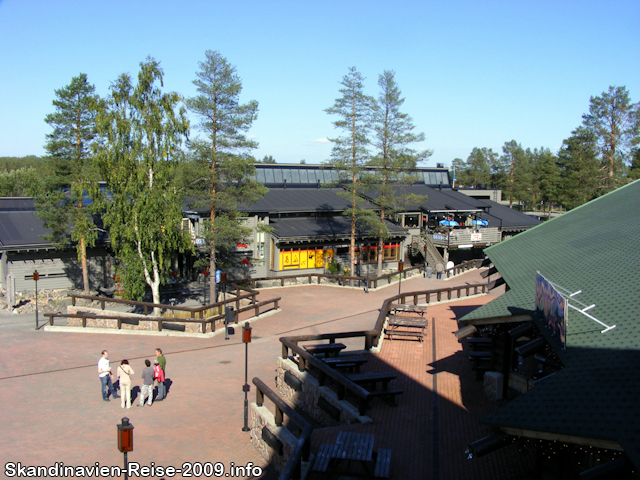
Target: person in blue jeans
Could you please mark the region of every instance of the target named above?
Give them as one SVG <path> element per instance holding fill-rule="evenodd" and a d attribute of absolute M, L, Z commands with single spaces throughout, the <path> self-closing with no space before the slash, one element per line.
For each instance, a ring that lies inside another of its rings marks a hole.
<path fill-rule="evenodd" d="M 157 358 L 156 364 L 160 365 L 159 366 L 160 372 L 156 377 L 158 388 L 158 392 L 155 401 L 162 401 L 166 397 L 165 378 L 165 374 L 166 360 L 160 348 L 157 348 L 155 353 Z"/>
<path fill-rule="evenodd" d="M 98 369 L 99 377 L 101 381 L 101 388 L 102 396 L 104 401 L 110 401 L 109 394 L 114 398 L 119 398 L 115 389 L 112 382 L 112 376 L 110 364 L 109 359 L 108 360 L 109 355 L 107 350 L 102 350 L 102 356 L 98 363 Z"/>

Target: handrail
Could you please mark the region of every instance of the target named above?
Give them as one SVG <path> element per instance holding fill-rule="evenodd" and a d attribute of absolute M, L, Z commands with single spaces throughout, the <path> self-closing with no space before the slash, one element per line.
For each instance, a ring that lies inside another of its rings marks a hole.
<path fill-rule="evenodd" d="M 444 288 L 440 289 L 406 292 L 388 298 L 384 301 L 379 313 L 375 326 L 373 330 L 376 334 L 371 341 L 372 347 L 377 347 L 379 342 L 380 335 L 384 326 L 385 319 L 389 313 L 391 303 L 396 303 L 407 304 L 406 298 L 412 298 L 413 304 L 417 305 L 420 296 L 425 296 L 425 303 L 429 304 L 431 300 L 431 295 L 436 295 L 436 302 L 442 301 L 442 293 L 447 293 L 447 300 L 451 300 L 452 296 L 452 292 L 457 291 L 457 298 L 462 298 L 461 293 L 464 289 L 465 296 L 469 296 L 470 289 L 473 289 L 474 295 L 478 294 L 478 289 L 481 289 L 481 294 L 487 291 L 488 284 L 482 283 L 480 284 L 470 284 Z"/>
<path fill-rule="evenodd" d="M 247 291 L 248 293 L 240 295 L 232 291 L 227 293 L 236 296 L 230 299 L 197 307 L 190 307 L 160 304 L 130 300 L 111 298 L 75 293 L 69 293 L 68 295 L 72 300 L 72 305 L 75 306 L 77 298 L 86 299 L 94 301 L 99 301 L 101 304 L 101 309 L 104 310 L 107 302 L 138 306 L 144 307 L 144 315 L 148 314 L 150 308 L 160 308 L 175 311 L 186 311 L 191 312 L 191 318 L 195 318 L 195 314 L 199 313 L 199 318 L 204 319 L 204 311 L 213 308 L 224 306 L 230 303 L 235 303 L 237 308 L 239 308 L 239 302 L 244 299 L 251 298 L 252 305 L 256 303 L 255 298 L 260 292 L 256 290 L 248 289 L 239 285 L 231 284 L 237 290 Z"/>
<path fill-rule="evenodd" d="M 285 402 L 272 390 L 258 378 L 255 377 L 251 380 L 256 387 L 256 406 L 263 406 L 265 396 L 271 400 L 275 406 L 275 420 L 277 426 L 281 426 L 283 422 L 283 415 L 287 415 L 295 425 L 299 427 L 301 431 L 296 447 L 292 452 L 278 480 L 284 480 L 299 479 L 301 476 L 301 461 L 309 461 L 310 453 L 310 440 L 313 428 L 307 421 Z"/>
<path fill-rule="evenodd" d="M 354 276 L 340 275 L 320 273 L 308 273 L 270 277 L 250 278 L 242 281 L 250 283 L 252 289 L 255 289 L 257 282 L 280 280 L 281 286 L 284 286 L 284 281 L 287 279 L 308 278 L 309 285 L 312 281 L 315 276 L 319 285 L 321 278 L 336 279 L 343 282 L 346 286 L 347 281 L 351 281 L 368 282 L 367 288 L 378 289 L 378 282 L 386 279 L 389 285 L 391 282 L 391 278 L 400 274 L 406 279 L 407 273 L 416 270 L 420 272 L 424 270 L 424 265 L 417 265 L 415 266 L 392 272 L 376 277 Z M 452 272 L 456 274 L 478 266 L 481 261 L 476 259 L 465 262 L 448 269 L 444 272 Z"/>
<path fill-rule="evenodd" d="M 158 317 L 150 317 L 103 315 L 85 312 L 73 313 L 61 313 L 45 313 L 44 316 L 49 317 L 49 324 L 52 326 L 55 318 L 81 318 L 83 322 L 83 328 L 86 328 L 86 318 L 118 320 L 118 329 L 121 329 L 122 321 L 149 321 L 158 323 L 158 331 L 162 331 L 163 323 L 171 323 L 180 322 L 201 324 L 201 333 L 206 335 L 206 325 L 211 324 L 211 332 L 216 332 L 216 322 L 225 319 L 225 315 L 221 314 L 204 318 L 180 318 Z M 256 310 L 254 316 L 258 316 L 260 307 L 273 303 L 276 310 L 281 297 L 276 297 L 260 302 L 256 303 L 234 310 L 234 321 L 237 325 L 239 318 L 239 314 L 252 309 Z"/>
<path fill-rule="evenodd" d="M 302 360 L 300 367 L 301 370 L 305 370 L 308 362 L 321 372 L 320 384 L 323 385 L 323 376 L 328 376 L 338 383 L 338 399 L 342 401 L 345 397 L 345 390 L 349 390 L 354 395 L 359 398 L 359 403 L 358 407 L 360 415 L 364 415 L 366 411 L 366 406 L 371 397 L 369 392 L 338 372 L 294 342 L 286 337 L 281 337 L 280 340 L 283 350 L 283 358 L 288 357 L 288 350 L 297 353 Z M 337 334 L 336 338 L 343 338 L 359 336 L 376 333 L 371 331 L 362 331 L 360 332 L 344 332 Z M 316 337 L 312 335 L 307 337 Z"/>

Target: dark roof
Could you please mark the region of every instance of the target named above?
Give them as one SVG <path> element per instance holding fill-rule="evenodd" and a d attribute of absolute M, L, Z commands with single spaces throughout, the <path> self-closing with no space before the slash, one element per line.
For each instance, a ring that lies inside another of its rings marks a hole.
<path fill-rule="evenodd" d="M 278 219 L 274 218 L 270 218 L 270 227 L 274 228 L 274 235 L 279 238 L 284 239 L 294 239 L 298 238 L 306 240 L 313 236 L 315 240 L 328 240 L 350 238 L 351 224 L 350 218 L 339 215 L 334 216 L 310 217 L 290 217 Z M 389 230 L 389 234 L 393 236 L 407 236 L 407 231 L 403 228 L 386 221 L 385 224 Z M 373 235 L 369 235 L 364 227 L 357 230 L 357 238 L 376 237 Z"/>
<path fill-rule="evenodd" d="M 242 211 L 249 213 L 266 213 L 270 214 L 283 213 L 320 212 L 341 212 L 351 208 L 351 201 L 338 195 L 338 193 L 347 193 L 342 188 L 278 188 L 269 190 L 262 199 L 249 206 L 242 206 L 238 208 Z M 362 201 L 359 206 L 368 209 L 374 209 L 377 207 L 368 201 Z"/>
<path fill-rule="evenodd" d="M 404 211 L 419 211 L 433 213 L 469 213 L 488 221 L 490 227 L 500 227 L 504 230 L 515 230 L 526 229 L 539 224 L 540 221 L 522 213 L 492 201 L 470 197 L 450 188 L 436 188 L 425 185 L 400 186 L 395 189 L 396 195 L 413 194 L 427 197 L 427 201 L 416 205 L 408 206 Z M 373 201 L 379 197 L 379 192 L 373 191 L 364 194 Z"/>
<path fill-rule="evenodd" d="M 54 248 L 51 243 L 41 238 L 40 235 L 44 235 L 52 231 L 44 228 L 42 221 L 36 216 L 34 202 L 32 198 L 0 198 L 0 250 L 27 250 L 25 249 Z"/>
<path fill-rule="evenodd" d="M 511 289 L 505 294 L 465 316 L 460 321 L 479 323 L 485 318 L 535 312 L 535 279 L 537 270 L 549 280 L 572 292 L 583 291 L 575 299 L 587 305 L 595 305 L 588 313 L 607 325 L 616 325 L 615 329 L 602 333 L 603 327 L 579 312 L 569 308 L 566 350 L 562 350 L 559 340 L 551 335 L 534 314 L 534 321 L 564 365 L 563 369 L 538 383 L 532 390 L 514 400 L 485 419 L 487 424 L 591 438 L 613 440 L 620 443 L 636 466 L 640 468 L 640 417 L 637 413 L 637 400 L 640 396 L 640 383 L 637 379 L 640 362 L 640 209 L 637 202 L 640 197 L 640 181 L 636 181 L 492 247 L 484 250 Z"/>

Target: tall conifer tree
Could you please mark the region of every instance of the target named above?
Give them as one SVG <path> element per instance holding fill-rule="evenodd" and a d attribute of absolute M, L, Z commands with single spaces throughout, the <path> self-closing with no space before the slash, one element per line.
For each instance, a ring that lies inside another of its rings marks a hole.
<path fill-rule="evenodd" d="M 343 136 L 329 139 L 334 144 L 330 160 L 326 163 L 340 173 L 340 181 L 348 184 L 346 198 L 351 202 L 351 208 L 346 210 L 344 214 L 350 217 L 351 224 L 350 245 L 349 251 L 350 257 L 350 273 L 354 273 L 356 225 L 358 217 L 367 214 L 359 205 L 358 189 L 359 185 L 359 177 L 370 158 L 369 146 L 370 140 L 372 113 L 375 101 L 372 97 L 365 95 L 362 75 L 357 71 L 355 67 L 351 67 L 340 83 L 342 87 L 340 91 L 342 96 L 336 100 L 333 106 L 325 110 L 329 114 L 340 117 L 333 122 L 334 127 L 343 131 Z"/>
<path fill-rule="evenodd" d="M 242 83 L 234 67 L 219 52 L 208 50 L 205 54 L 205 61 L 199 63 L 200 70 L 196 73 L 197 79 L 192 82 L 197 88 L 198 95 L 187 100 L 187 107 L 198 116 L 200 122 L 198 126 L 205 138 L 192 141 L 195 158 L 191 172 L 192 180 L 190 184 L 196 196 L 205 197 L 210 209 L 210 216 L 206 226 L 206 238 L 209 254 L 209 272 L 214 275 L 217 267 L 217 254 L 221 251 L 227 251 L 248 237 L 250 230 L 243 226 L 238 216 L 237 206 L 241 203 L 249 204 L 256 201 L 266 193 L 266 188 L 254 179 L 254 159 L 249 154 L 251 150 L 257 148 L 257 143 L 246 135 L 257 115 L 259 102 L 253 100 L 245 104 L 240 103 Z M 215 282 L 210 282 L 210 297 L 215 297 Z"/>
<path fill-rule="evenodd" d="M 86 200 L 97 194 L 96 176 L 92 168 L 92 147 L 96 134 L 96 107 L 98 99 L 94 86 L 88 83 L 86 74 L 82 74 L 72 79 L 69 85 L 55 91 L 56 99 L 52 102 L 56 110 L 45 117 L 45 121 L 54 129 L 47 137 L 45 148 L 49 156 L 47 160 L 53 175 L 47 178 L 45 190 L 36 196 L 36 205 L 39 217 L 43 220 L 44 226 L 53 231 L 45 237 L 58 248 L 65 248 L 69 243 L 69 228 L 71 233 L 71 240 L 75 242 L 79 261 L 81 265 L 84 292 L 88 294 L 90 287 L 86 248 L 94 246 L 97 238 L 97 228 L 93 221 L 91 203 Z"/>

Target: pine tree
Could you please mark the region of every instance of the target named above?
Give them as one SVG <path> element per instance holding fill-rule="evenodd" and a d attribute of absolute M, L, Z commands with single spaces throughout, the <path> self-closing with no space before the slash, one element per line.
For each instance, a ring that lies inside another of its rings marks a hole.
<path fill-rule="evenodd" d="M 506 190 L 509 200 L 510 208 L 514 200 L 524 202 L 531 200 L 531 194 L 530 189 L 532 177 L 531 176 L 531 170 L 528 157 L 522 147 L 514 139 L 503 146 L 503 155 L 501 156 L 500 163 L 505 169 L 506 181 Z"/>
<path fill-rule="evenodd" d="M 580 127 L 573 131 L 571 137 L 564 140 L 561 148 L 558 153 L 558 164 L 560 171 L 559 201 L 566 209 L 572 209 L 597 197 L 600 190 L 600 181 L 598 177 L 600 166 L 595 135 L 584 127 Z"/>
<path fill-rule="evenodd" d="M 197 79 L 193 82 L 197 88 L 198 95 L 187 100 L 187 107 L 200 118 L 199 127 L 206 137 L 192 142 L 192 147 L 195 157 L 192 173 L 194 180 L 191 184 L 196 195 L 205 197 L 210 209 L 210 216 L 206 226 L 206 237 L 209 253 L 209 271 L 213 275 L 217 267 L 217 253 L 229 250 L 249 236 L 250 230 L 242 225 L 237 208 L 239 203 L 249 204 L 263 197 L 267 189 L 254 179 L 254 159 L 248 153 L 257 147 L 257 143 L 245 136 L 257 116 L 258 102 L 254 100 L 240 105 L 240 94 L 242 90 L 242 83 L 234 67 L 219 52 L 207 50 L 205 62 L 199 62 L 200 70 L 196 73 Z M 210 298 L 215 298 L 215 282 L 210 282 Z"/>
<path fill-rule="evenodd" d="M 350 272 L 354 272 L 355 261 L 355 239 L 358 218 L 369 213 L 360 207 L 358 190 L 360 182 L 359 178 L 371 156 L 368 148 L 370 141 L 372 114 L 376 100 L 364 93 L 363 76 L 357 71 L 355 67 L 351 67 L 340 83 L 344 87 L 340 89 L 342 96 L 336 100 L 333 106 L 324 111 L 331 115 L 336 115 L 340 118 L 333 122 L 334 127 L 343 131 L 344 135 L 340 137 L 328 139 L 334 144 L 331 157 L 327 164 L 332 166 L 340 175 L 340 181 L 348 184 L 346 197 L 351 202 L 351 208 L 346 210 L 344 214 L 350 217 L 351 223 L 350 246 Z"/>
<path fill-rule="evenodd" d="M 66 248 L 69 243 L 69 227 L 71 231 L 71 240 L 76 243 L 77 252 L 82 271 L 84 293 L 88 293 L 90 289 L 86 249 L 95 245 L 98 230 L 93 221 L 91 202 L 86 201 L 97 194 L 97 178 L 92 168 L 92 147 L 96 134 L 96 105 L 99 98 L 94 93 L 95 87 L 88 83 L 86 74 L 81 73 L 67 86 L 55 91 L 57 97 L 53 102 L 55 111 L 45 117 L 45 121 L 53 128 L 53 132 L 47 134 L 45 148 L 48 154 L 48 165 L 53 174 L 47 178 L 45 189 L 36 196 L 36 207 L 45 227 L 51 229 L 52 233 L 44 237 L 58 248 Z"/>
<path fill-rule="evenodd" d="M 608 92 L 603 92 L 601 96 L 590 98 L 589 114 L 583 115 L 583 125 L 594 135 L 599 151 L 601 166 L 601 182 L 605 192 L 613 190 L 622 184 L 626 165 L 632 162 L 631 156 L 633 145 L 637 142 L 638 136 L 640 103 L 633 104 L 625 87 L 616 87 L 610 86 Z"/>
<path fill-rule="evenodd" d="M 536 184 L 538 188 L 540 200 L 547 205 L 548 211 L 548 218 L 550 218 L 552 203 L 557 202 L 559 197 L 560 171 L 557 162 L 557 157 L 547 148 L 534 149 L 533 156 L 537 180 Z"/>
<path fill-rule="evenodd" d="M 142 298 L 147 284 L 151 289 L 154 303 L 160 303 L 160 285 L 167 281 L 173 253 L 190 247 L 190 240 L 181 229 L 182 214 L 181 209 L 182 197 L 173 183 L 181 140 L 190 131 L 184 107 L 178 108 L 180 97 L 177 93 L 161 93 L 163 72 L 156 60 L 149 58 L 141 63 L 137 86 L 133 85 L 130 75 L 123 73 L 112 86 L 110 96 L 101 106 L 98 119 L 98 128 L 102 141 L 96 158 L 110 189 L 103 220 L 110 232 L 112 246 L 119 264 L 118 273 L 129 298 Z M 161 312 L 155 308 L 154 312 L 157 316 Z"/>
<path fill-rule="evenodd" d="M 420 197 L 413 195 L 402 195 L 398 187 L 413 183 L 417 180 L 409 174 L 416 169 L 417 164 L 430 156 L 431 152 L 427 150 L 417 151 L 411 148 L 412 144 L 424 141 L 424 133 L 413 133 L 414 127 L 412 118 L 407 114 L 399 111 L 404 102 L 393 71 L 385 70 L 383 74 L 379 75 L 378 84 L 380 91 L 372 118 L 372 125 L 374 133 L 373 145 L 378 153 L 367 164 L 375 168 L 372 175 L 363 177 L 368 187 L 379 192 L 376 202 L 380 209 L 378 221 L 374 224 L 378 234 L 377 268 L 378 276 L 382 274 L 384 240 L 387 235 L 387 230 L 384 222 L 385 218 L 397 212 L 408 204 L 417 204 L 426 200 L 426 196 Z"/>

